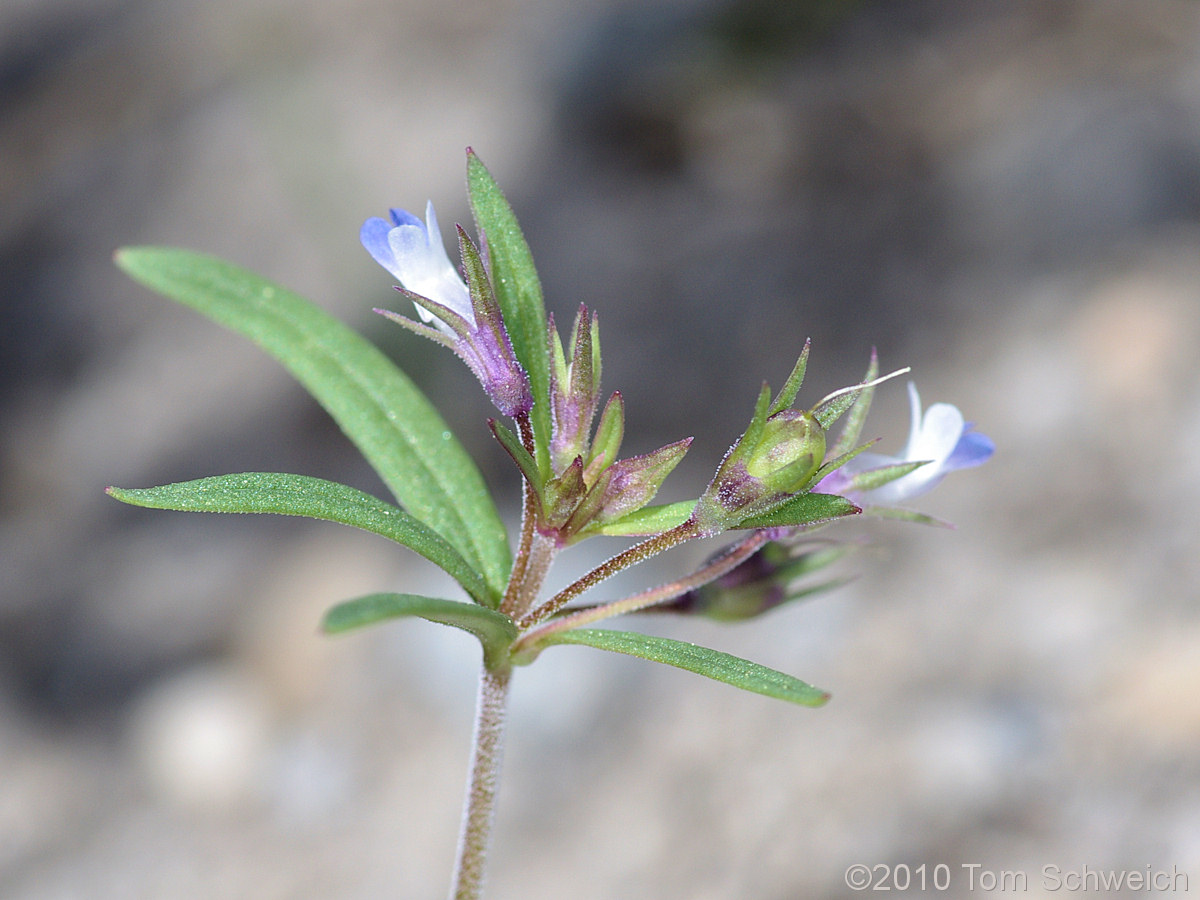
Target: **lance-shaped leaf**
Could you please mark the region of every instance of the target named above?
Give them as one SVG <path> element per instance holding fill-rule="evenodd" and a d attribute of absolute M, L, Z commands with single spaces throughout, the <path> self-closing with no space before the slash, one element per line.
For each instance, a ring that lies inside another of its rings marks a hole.
<path fill-rule="evenodd" d="M 811 340 L 806 340 L 801 354 L 788 378 L 768 410 L 768 415 L 772 416 L 791 407 L 802 385 L 804 379 L 811 346 Z"/>
<path fill-rule="evenodd" d="M 508 648 L 518 635 L 516 627 L 508 617 L 496 611 L 461 602 L 419 595 L 395 593 L 377 593 L 346 601 L 331 608 L 324 617 L 322 627 L 326 633 L 336 634 L 396 618 L 417 617 L 458 628 L 474 635 L 482 645 L 485 665 L 492 670 L 508 666 Z"/>
<path fill-rule="evenodd" d="M 533 457 L 524 447 L 517 436 L 509 429 L 499 422 L 493 419 L 488 419 L 489 427 L 498 441 L 513 460 L 524 477 L 534 489 L 535 495 L 540 497 L 545 483 L 541 473 Z"/>
<path fill-rule="evenodd" d="M 829 694 L 787 674 L 723 652 L 667 638 L 638 633 L 603 629 L 574 629 L 548 635 L 541 646 L 557 644 L 579 644 L 637 657 L 677 667 L 752 692 L 806 706 L 820 706 L 829 699 Z"/>
<path fill-rule="evenodd" d="M 849 411 L 839 436 L 832 449 L 834 456 L 850 452 L 858 442 L 874 395 L 874 386 L 865 389 L 857 395 Z M 862 383 L 872 383 L 878 376 L 878 359 L 877 354 L 873 348 L 871 355 L 869 365 Z"/>
<path fill-rule="evenodd" d="M 250 338 L 285 366 L 332 416 L 408 512 L 434 529 L 483 575 L 493 592 L 502 592 L 512 563 L 505 529 L 477 468 L 425 396 L 390 360 L 365 339 L 309 301 L 253 273 L 213 257 L 170 248 L 126 248 L 116 255 L 117 264 L 137 281 Z"/>
<path fill-rule="evenodd" d="M 833 519 L 861 513 L 861 509 L 845 498 L 837 495 L 808 492 L 791 498 L 765 513 L 749 517 L 730 527 L 738 529 L 780 527 L 812 526 L 823 523 Z"/>
<path fill-rule="evenodd" d="M 852 475 L 849 482 L 849 490 L 857 492 L 865 492 L 873 490 L 898 479 L 929 463 L 929 461 L 914 461 L 887 465 L 865 470 Z"/>
<path fill-rule="evenodd" d="M 605 524 L 597 529 L 598 533 L 610 536 L 634 536 L 658 534 L 672 529 L 684 523 L 691 516 L 696 504 L 695 500 L 646 507 L 619 519 Z"/>
<path fill-rule="evenodd" d="M 534 399 L 531 415 L 539 464 L 543 471 L 549 471 L 548 449 L 551 431 L 549 406 L 550 362 L 545 338 L 547 326 L 541 286 L 530 250 L 510 205 L 494 179 L 473 151 L 468 150 L 468 188 L 470 203 L 477 225 L 485 242 L 492 283 L 516 357 L 528 375 Z"/>
<path fill-rule="evenodd" d="M 307 476 L 279 473 L 242 473 L 207 478 L 144 489 L 108 488 L 108 493 L 116 499 L 136 506 L 183 511 L 227 513 L 265 513 L 300 516 L 342 523 L 388 538 L 411 549 L 440 567 L 457 580 L 476 602 L 492 607 L 498 606 L 499 598 L 488 587 L 479 573 L 470 566 L 454 548 L 437 533 L 401 509 L 347 485 Z"/>

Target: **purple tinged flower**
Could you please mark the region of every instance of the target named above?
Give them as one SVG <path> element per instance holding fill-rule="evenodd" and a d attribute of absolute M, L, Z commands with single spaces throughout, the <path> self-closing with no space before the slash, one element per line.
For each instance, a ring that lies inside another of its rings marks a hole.
<path fill-rule="evenodd" d="M 589 530 L 595 531 L 606 524 L 638 511 L 650 503 L 665 480 L 683 458 L 693 441 L 690 437 L 661 447 L 650 453 L 617 460 L 610 465 L 602 461 L 594 461 L 592 468 L 603 465 L 603 469 L 593 483 L 587 486 L 587 491 L 562 531 L 572 541 Z"/>
<path fill-rule="evenodd" d="M 552 434 L 550 446 L 552 467 L 557 474 L 565 471 L 577 456 L 582 456 L 586 465 L 590 461 L 588 453 L 592 423 L 599 403 L 601 366 L 598 317 L 582 303 L 578 310 L 568 347 L 565 353 L 556 328 L 553 312 L 548 316 L 547 345 L 551 361 L 550 403 Z M 614 459 L 610 455 L 603 463 L 610 466 Z M 615 438 L 620 442 L 619 432 Z"/>
<path fill-rule="evenodd" d="M 618 459 L 624 431 L 624 402 L 619 392 L 612 393 L 593 432 L 592 425 L 600 398 L 601 365 L 598 321 L 594 313 L 581 304 L 566 349 L 560 339 L 552 313 L 548 318 L 547 347 L 550 363 L 550 398 L 551 429 L 548 471 L 544 471 L 511 432 L 493 422 L 489 424 L 498 440 L 516 463 L 528 483 L 535 486 L 536 529 L 561 548 L 603 530 L 606 526 L 635 514 L 651 502 L 664 481 L 685 455 L 693 439 L 687 438 L 642 455 Z"/>
<path fill-rule="evenodd" d="M 893 457 L 871 453 L 862 453 L 822 480 L 816 489 L 823 492 L 848 493 L 853 500 L 879 506 L 893 506 L 932 490 L 949 472 L 981 465 L 994 454 L 994 442 L 986 435 L 973 431 L 957 407 L 947 403 L 934 403 L 922 414 L 920 398 L 914 383 L 908 382 L 912 419 L 907 445 L 899 456 Z M 854 491 L 855 476 L 890 466 L 903 465 L 918 462 L 925 463 L 909 473 L 868 490 Z"/>
<path fill-rule="evenodd" d="M 433 206 L 428 203 L 425 224 L 404 210 L 390 209 L 390 222 L 381 218 L 369 218 L 362 227 L 359 238 L 371 256 L 400 282 L 402 292 L 414 302 L 422 323 L 379 309 L 384 316 L 415 332 L 449 347 L 467 363 L 501 413 L 513 417 L 528 413 L 533 403 L 528 377 L 517 360 L 479 250 L 459 227 L 459 243 L 466 279 L 465 283 L 444 249 Z"/>

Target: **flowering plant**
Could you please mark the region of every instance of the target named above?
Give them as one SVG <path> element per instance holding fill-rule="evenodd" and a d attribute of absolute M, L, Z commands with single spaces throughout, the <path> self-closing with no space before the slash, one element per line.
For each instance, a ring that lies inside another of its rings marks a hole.
<path fill-rule="evenodd" d="M 513 668 L 530 664 L 550 645 L 580 644 L 672 665 L 750 691 L 806 706 L 825 704 L 829 694 L 785 673 L 712 649 L 643 633 L 587 627 L 614 616 L 644 610 L 699 614 L 722 620 L 747 619 L 836 582 L 811 583 L 807 577 L 840 557 L 840 547 L 811 535 L 826 525 L 867 511 L 920 521 L 928 518 L 895 505 L 928 489 L 950 471 L 985 462 L 994 447 L 949 404 L 935 404 L 922 416 L 915 388 L 910 386 L 914 420 L 908 446 L 898 458 L 871 454 L 859 439 L 875 387 L 883 380 L 873 357 L 862 382 L 831 392 L 809 410 L 795 407 L 810 357 L 808 343 L 777 394 L 763 384 L 748 425 L 726 453 L 700 498 L 653 506 L 656 492 L 690 447 L 689 437 L 642 455 L 620 458 L 625 412 L 621 394 L 613 393 L 601 408 L 599 319 L 581 306 L 565 344 L 545 306 L 530 252 L 507 200 L 477 156 L 468 150 L 468 189 L 480 240 L 457 228 L 461 270 L 450 263 L 431 204 L 423 221 L 402 210 L 365 221 L 362 245 L 399 283 L 398 291 L 415 306 L 420 321 L 380 309 L 388 319 L 450 348 L 466 362 L 507 424 L 493 419 L 489 427 L 523 478 L 523 516 L 515 552 L 481 474 L 433 406 L 400 369 L 369 343 L 305 299 L 234 265 L 187 251 L 155 247 L 124 248 L 115 259 L 137 281 L 254 340 L 288 369 L 333 417 L 395 496 L 396 505 L 345 485 L 313 477 L 276 473 L 240 473 L 144 489 L 108 488 L 114 498 L 138 506 L 189 511 L 277 513 L 336 521 L 389 538 L 439 566 L 459 583 L 467 599 L 380 592 L 335 605 L 322 623 L 331 635 L 400 617 L 418 617 L 471 632 L 482 646 L 475 743 L 452 897 L 479 898 L 499 775 L 505 709 Z M 687 541 L 728 533 L 735 539 L 693 572 L 618 600 L 589 606 L 573 601 L 609 577 Z M 549 597 L 542 595 L 547 572 L 559 553 L 583 539 L 605 535 L 641 539 Z"/>

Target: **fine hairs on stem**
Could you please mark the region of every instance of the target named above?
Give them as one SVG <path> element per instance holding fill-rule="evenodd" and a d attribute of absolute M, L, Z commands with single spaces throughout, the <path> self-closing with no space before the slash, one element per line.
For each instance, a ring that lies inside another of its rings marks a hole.
<path fill-rule="evenodd" d="M 472 754 L 451 896 L 452 900 L 478 900 L 482 894 L 487 853 L 494 816 L 503 751 L 507 705 L 511 676 L 511 668 L 493 671 L 484 666 L 480 673 Z"/>

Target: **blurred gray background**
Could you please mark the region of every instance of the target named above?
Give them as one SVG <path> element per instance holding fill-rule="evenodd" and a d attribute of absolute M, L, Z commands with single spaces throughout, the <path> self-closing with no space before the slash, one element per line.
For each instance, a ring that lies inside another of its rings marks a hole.
<path fill-rule="evenodd" d="M 515 516 L 518 486 L 482 423 L 489 409 L 465 369 L 368 312 L 396 298 L 356 239 L 363 218 L 434 199 L 445 227 L 466 220 L 463 147 L 474 146 L 509 194 L 540 264 L 550 309 L 567 319 L 581 300 L 601 312 L 606 386 L 626 395 L 631 453 L 697 435 L 665 498 L 695 496 L 748 416 L 760 380 L 782 381 L 806 335 L 815 340 L 804 401 L 853 380 L 877 345 L 885 368 L 911 364 L 926 401 L 956 402 L 1000 447 L 985 469 L 953 476 L 919 506 L 958 525 L 954 532 L 875 522 L 844 531 L 872 541 L 847 567 L 853 585 L 744 627 L 654 620 L 632 623 L 748 656 L 830 688 L 835 699 L 821 711 L 793 708 L 663 667 L 580 648 L 555 649 L 517 677 L 490 884 L 492 897 L 787 899 L 844 896 L 848 864 L 949 865 L 952 897 L 970 896 L 964 864 L 1028 873 L 1030 895 L 1046 894 L 1041 867 L 1181 870 L 1200 891 L 1200 383 L 1200 7 L 1186 0 L 942 0 L 605 0 L 398 0 L 5 0 L 0 10 L 0 897 L 13 898 L 417 898 L 442 896 L 453 861 L 478 651 L 470 637 L 414 622 L 329 641 L 315 631 L 327 605 L 369 590 L 452 591 L 424 562 L 371 536 L 319 523 L 126 509 L 103 495 L 105 485 L 140 486 L 233 471 L 290 470 L 384 490 L 327 418 L 273 362 L 247 343 L 123 280 L 110 254 L 125 243 L 176 244 L 221 254 L 298 290 L 380 342 L 438 402 Z M 881 391 L 868 430 L 899 450 L 908 422 L 900 384 Z M 614 548 L 585 546 L 562 558 L 561 581 Z M 644 578 L 682 571 L 713 548 L 681 549 Z"/>

